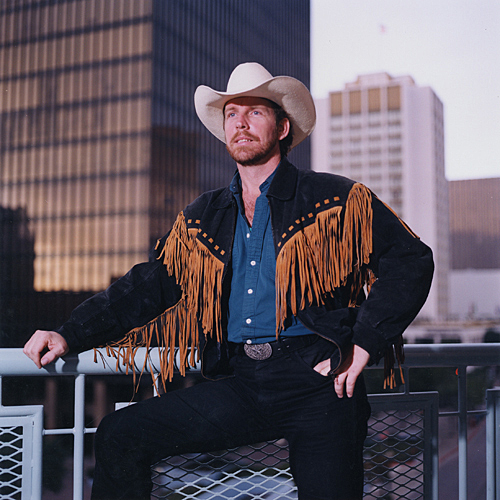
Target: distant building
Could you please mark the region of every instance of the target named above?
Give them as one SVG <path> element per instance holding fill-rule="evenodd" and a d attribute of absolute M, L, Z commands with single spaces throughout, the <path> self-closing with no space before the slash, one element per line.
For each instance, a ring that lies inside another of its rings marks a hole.
<path fill-rule="evenodd" d="M 224 90 L 231 70 L 241 62 L 258 61 L 273 74 L 290 74 L 310 85 L 310 0 L 188 0 L 112 0 L 67 0 L 44 2 L 26 0 L 22 2 L 1 2 L 0 14 L 0 199 L 3 206 L 13 209 L 24 206 L 35 241 L 34 286 L 37 291 L 77 290 L 101 290 L 136 263 L 146 259 L 152 244 L 169 229 L 177 213 L 200 192 L 229 183 L 235 168 L 224 148 L 200 123 L 194 111 L 193 94 L 200 83 Z M 309 140 L 293 151 L 292 159 L 305 168 L 310 168 Z"/>
<path fill-rule="evenodd" d="M 390 205 L 433 250 L 436 266 L 435 276 L 429 298 L 419 317 L 433 320 L 446 318 L 448 299 L 448 194 L 444 158 L 443 104 L 430 87 L 418 87 L 410 76 L 393 77 L 386 73 L 359 76 L 355 82 L 347 83 L 344 89 L 331 92 L 328 98 L 317 100 L 318 122 L 312 137 L 312 162 L 314 170 L 336 173 L 362 182 L 372 189 L 381 199 Z"/>
<path fill-rule="evenodd" d="M 21 208 L 15 209 L 0 207 L 0 347 L 12 347 L 16 345 L 20 326 L 25 324 L 28 314 L 28 305 L 25 300 L 27 291 L 33 290 L 34 270 L 33 266 L 34 260 L 34 241 L 33 236 L 29 229 L 29 221 L 25 210 Z"/>
<path fill-rule="evenodd" d="M 500 319 L 500 177 L 493 178 L 450 181 L 450 188 L 450 314 L 457 319 Z"/>
<path fill-rule="evenodd" d="M 450 266 L 452 270 L 467 269 L 500 269 L 500 177 L 492 178 L 449 181 L 450 220 Z"/>

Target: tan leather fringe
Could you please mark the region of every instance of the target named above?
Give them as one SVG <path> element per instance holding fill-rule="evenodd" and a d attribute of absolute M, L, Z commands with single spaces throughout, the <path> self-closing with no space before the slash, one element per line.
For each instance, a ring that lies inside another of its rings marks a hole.
<path fill-rule="evenodd" d="M 367 275 L 361 268 L 364 264 L 368 264 L 372 248 L 372 219 L 371 192 L 361 184 L 357 183 L 351 189 L 345 207 L 333 207 L 317 214 L 315 222 L 296 233 L 284 245 L 277 258 L 276 271 L 277 336 L 283 328 L 287 312 L 287 295 L 292 313 L 295 314 L 309 303 L 324 304 L 324 295 L 345 284 L 347 277 L 353 273 L 353 281 L 356 289 L 363 285 Z M 352 303 L 356 301 L 357 293 L 353 288 Z M 297 303 L 297 290 L 302 298 L 300 303 Z"/>
<path fill-rule="evenodd" d="M 366 283 L 369 290 L 376 277 L 363 265 L 368 264 L 372 248 L 372 219 L 371 192 L 361 184 L 355 184 L 350 191 L 345 207 L 335 207 L 322 211 L 317 215 L 314 223 L 300 230 L 285 243 L 276 260 L 276 306 L 277 310 L 276 335 L 283 329 L 287 313 L 287 296 L 293 315 L 311 303 L 324 304 L 324 296 L 345 284 L 348 277 L 352 280 L 351 305 L 355 304 L 359 292 Z M 141 367 L 134 366 L 138 347 L 150 347 L 155 344 L 159 346 L 160 366 L 160 379 L 163 384 L 174 375 L 176 339 L 179 350 L 179 371 L 183 376 L 187 367 L 196 365 L 195 353 L 199 344 L 198 329 L 200 323 L 205 336 L 214 336 L 219 342 L 222 336 L 221 323 L 221 301 L 223 264 L 196 238 L 198 229 L 187 229 L 182 211 L 178 217 L 160 255 L 169 274 L 174 277 L 184 293 L 181 300 L 145 326 L 132 330 L 123 340 L 107 345 L 108 354 L 116 358 L 117 368 L 122 365 L 128 370 L 133 368 L 141 373 L 152 363 L 148 356 Z M 388 359 L 386 381 L 391 387 L 394 383 L 394 355 L 391 348 L 392 360 Z M 403 359 L 402 348 L 396 347 L 396 355 L 401 365 Z M 302 297 L 299 304 L 297 297 Z"/>
<path fill-rule="evenodd" d="M 402 384 L 406 384 L 405 383 L 402 367 L 405 357 L 404 350 L 403 338 L 401 334 L 394 343 L 394 351 L 392 345 L 386 352 L 384 358 L 384 388 L 394 389 L 396 387 L 395 370 L 394 371 L 395 362 L 397 359 Z"/>
<path fill-rule="evenodd" d="M 160 367 L 160 378 L 163 385 L 173 377 L 175 366 L 175 354 L 176 340 L 179 350 L 179 371 L 183 376 L 188 365 L 195 366 L 195 353 L 199 344 L 198 331 L 199 322 L 205 335 L 214 335 L 219 342 L 222 336 L 221 325 L 221 299 L 223 263 L 214 257 L 196 238 L 198 230 L 188 230 L 184 221 L 184 214 L 180 213 L 159 257 L 163 262 L 170 276 L 174 276 L 183 291 L 183 295 L 180 301 L 144 326 L 133 330 L 123 339 L 107 346 L 108 353 L 117 359 L 117 369 L 120 364 L 125 366 L 127 371 L 132 368 L 137 368 L 142 373 L 151 361 L 147 357 L 142 367 L 135 367 L 135 356 L 139 347 L 150 347 L 155 344 L 159 345 Z"/>

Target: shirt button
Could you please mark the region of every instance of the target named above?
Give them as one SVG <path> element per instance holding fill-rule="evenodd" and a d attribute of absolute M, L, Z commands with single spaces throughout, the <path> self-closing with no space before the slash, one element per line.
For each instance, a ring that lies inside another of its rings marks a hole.
<path fill-rule="evenodd" d="M 253 289 L 248 289 L 248 294 L 253 294 Z"/>
<path fill-rule="evenodd" d="M 256 261 L 254 260 L 253 259 L 250 263 L 251 266 L 255 266 L 256 265 Z"/>
<path fill-rule="evenodd" d="M 246 235 L 247 239 L 250 238 L 250 233 L 247 233 Z"/>
<path fill-rule="evenodd" d="M 246 324 L 251 324 L 252 320 L 251 318 L 247 318 L 246 320 Z"/>
<path fill-rule="evenodd" d="M 246 342 L 246 344 L 252 344 L 252 340 L 251 339 L 247 339 Z"/>

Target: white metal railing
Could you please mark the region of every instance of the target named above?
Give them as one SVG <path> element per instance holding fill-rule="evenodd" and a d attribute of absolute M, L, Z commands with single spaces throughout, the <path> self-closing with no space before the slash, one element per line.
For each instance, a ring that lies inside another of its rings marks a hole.
<path fill-rule="evenodd" d="M 500 499 L 500 432 L 500 391 L 491 391 L 488 395 L 488 409 L 469 412 L 466 405 L 467 385 L 467 367 L 500 366 L 500 344 L 459 344 L 405 345 L 406 360 L 404 366 L 405 380 L 409 381 L 410 369 L 432 367 L 453 367 L 457 369 L 458 379 L 458 407 L 456 412 L 440 413 L 440 416 L 456 416 L 458 421 L 458 454 L 459 500 L 467 500 L 467 416 L 472 413 L 487 414 L 487 500 Z M 8 408 L 2 405 L 2 376 L 73 376 L 75 381 L 74 424 L 72 428 L 64 429 L 43 429 L 43 435 L 60 434 L 71 434 L 74 441 L 73 500 L 83 500 L 83 484 L 84 438 L 85 434 L 95 432 L 96 428 L 86 428 L 84 420 L 85 406 L 85 376 L 90 375 L 108 375 L 125 372 L 123 367 L 117 366 L 114 359 L 106 357 L 103 350 L 104 358 L 98 357 L 94 363 L 94 352 L 88 352 L 75 356 L 69 356 L 39 370 L 23 353 L 21 349 L 0 349 L 0 410 Z M 151 363 L 147 365 L 146 372 L 150 367 L 154 372 L 159 365 L 157 351 L 150 352 Z M 144 348 L 136 355 L 137 365 L 142 369 L 147 352 Z M 407 382 L 405 392 L 409 391 Z"/>

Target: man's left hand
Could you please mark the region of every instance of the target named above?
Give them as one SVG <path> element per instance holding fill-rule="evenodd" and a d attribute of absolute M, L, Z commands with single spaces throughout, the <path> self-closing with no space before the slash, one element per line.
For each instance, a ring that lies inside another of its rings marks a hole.
<path fill-rule="evenodd" d="M 355 384 L 358 377 L 368 363 L 370 356 L 367 351 L 355 344 L 354 345 L 350 353 L 336 372 L 334 383 L 335 392 L 339 398 L 342 398 L 345 392 L 349 398 L 353 395 Z M 314 367 L 314 370 L 323 375 L 327 376 L 331 369 L 331 365 L 330 358 L 321 362 Z"/>

